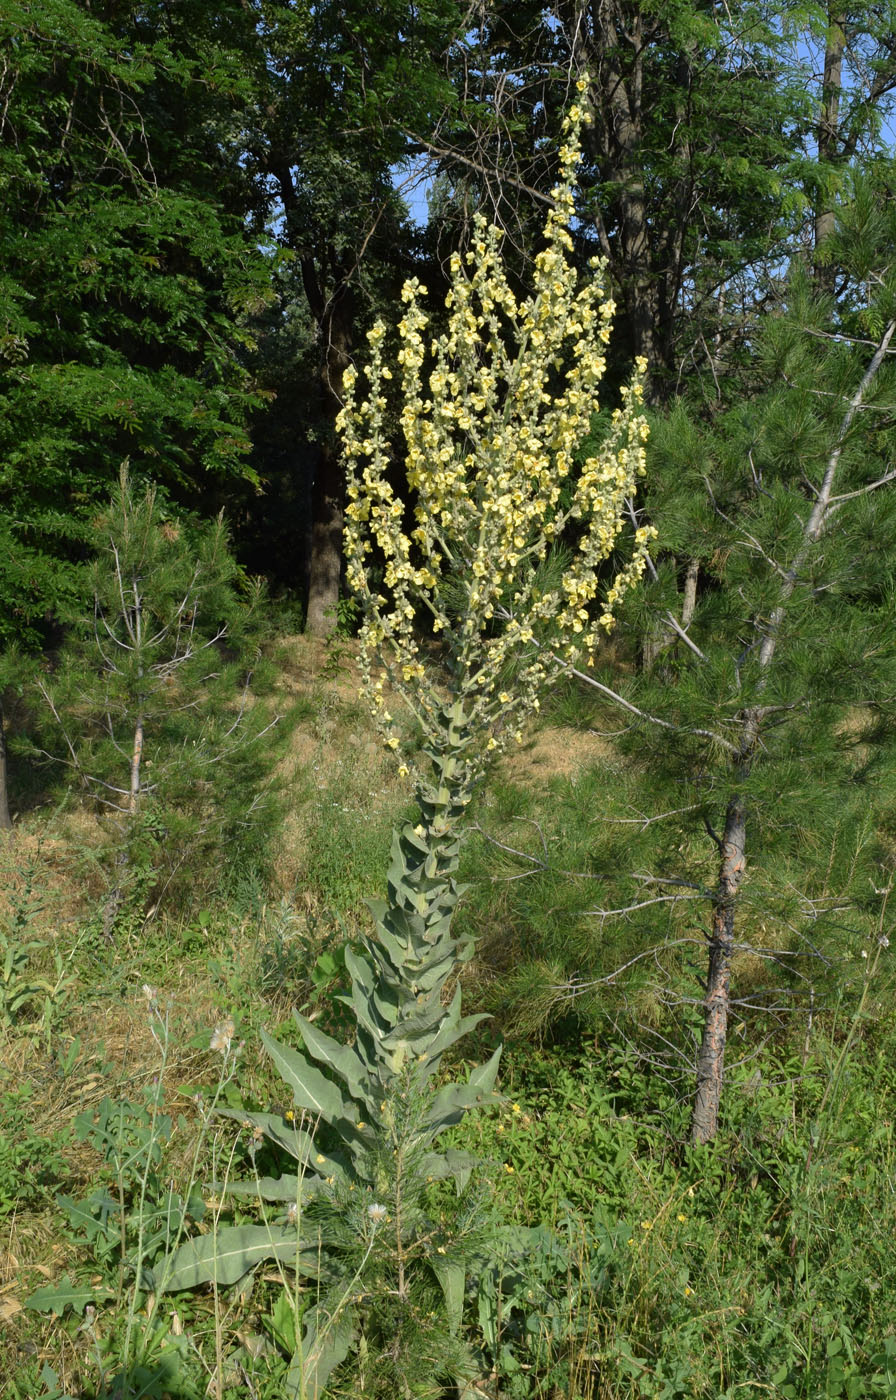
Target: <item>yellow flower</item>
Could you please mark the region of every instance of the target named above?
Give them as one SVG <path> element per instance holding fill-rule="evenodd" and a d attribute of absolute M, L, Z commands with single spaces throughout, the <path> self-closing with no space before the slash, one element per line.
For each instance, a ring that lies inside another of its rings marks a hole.
<path fill-rule="evenodd" d="M 463 696 L 464 724 L 455 729 L 459 751 L 457 792 L 468 791 L 487 763 L 512 740 L 522 743 L 524 720 L 538 708 L 538 696 L 563 670 L 594 650 L 601 627 L 609 631 L 619 602 L 643 574 L 653 527 L 639 528 L 629 561 L 603 584 L 605 563 L 620 547 L 629 501 L 644 470 L 645 420 L 639 409 L 646 363 L 639 361 L 601 447 L 580 467 L 577 448 L 588 433 L 606 363 L 605 351 L 615 309 L 601 258 L 592 261 L 593 276 L 581 281 L 571 260 L 575 173 L 587 112 L 575 101 L 563 123 L 558 181 L 527 298 L 516 296 L 502 258 L 501 235 L 480 213 L 474 217 L 470 252 L 452 255 L 444 331 L 431 328 L 419 279 L 409 278 L 401 294 L 405 312 L 397 324 L 401 441 L 389 441 L 383 385 L 393 373 L 385 364 L 385 329 L 380 322 L 371 333 L 366 397 L 354 366 L 345 376 L 345 402 L 338 421 L 347 466 L 346 575 L 363 608 L 359 665 L 389 749 L 400 745 L 382 698 L 382 674 L 410 706 L 423 731 L 424 748 L 443 751 L 446 697 L 441 674 L 420 655 L 419 619 L 426 615 L 433 633 L 454 636 L 454 701 Z M 539 581 L 538 561 L 574 520 L 579 546 L 561 585 Z M 448 608 L 442 579 L 459 579 L 459 608 Z M 547 653 L 538 642 L 548 627 L 559 639 Z M 403 466 L 407 489 L 393 486 L 395 465 Z M 500 684 L 512 662 L 515 676 L 512 689 Z M 498 711 L 507 726 L 499 736 L 491 731 Z M 590 80 L 582 73 L 575 88 L 585 94 Z M 558 371 L 555 389 L 545 375 L 551 365 Z"/>

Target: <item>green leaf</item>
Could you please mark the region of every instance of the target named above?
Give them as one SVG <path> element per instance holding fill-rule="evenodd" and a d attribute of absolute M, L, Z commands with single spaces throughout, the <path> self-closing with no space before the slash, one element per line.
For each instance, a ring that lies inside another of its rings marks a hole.
<path fill-rule="evenodd" d="M 58 1283 L 45 1286 L 28 1297 L 25 1304 L 26 1308 L 39 1312 L 52 1312 L 57 1316 L 61 1317 L 67 1308 L 71 1307 L 76 1313 L 83 1314 L 85 1307 L 98 1302 L 103 1302 L 115 1296 L 113 1290 L 84 1284 L 74 1284 L 66 1274 Z"/>
<path fill-rule="evenodd" d="M 319 1176 L 311 1173 L 300 1176 L 264 1177 L 246 1181 L 228 1183 L 226 1187 L 227 1194 L 240 1198 L 248 1198 L 273 1202 L 298 1204 L 307 1197 L 318 1195 L 327 1190 L 327 1183 Z"/>
<path fill-rule="evenodd" d="M 218 1110 L 219 1115 L 237 1121 L 241 1126 L 246 1125 L 260 1128 L 267 1138 L 282 1148 L 297 1161 L 303 1164 L 314 1158 L 316 1149 L 313 1139 L 309 1133 L 289 1123 L 282 1114 L 258 1113 L 223 1108 Z"/>
<path fill-rule="evenodd" d="M 449 1149 L 444 1153 L 428 1153 L 421 1159 L 420 1172 L 422 1176 L 436 1180 L 444 1180 L 453 1176 L 457 1183 L 458 1192 L 463 1190 L 473 1169 L 478 1165 L 479 1159 L 474 1155 L 455 1149 Z"/>
<path fill-rule="evenodd" d="M 449 1330 L 452 1335 L 457 1335 L 461 1326 L 465 1292 L 466 1269 L 463 1265 L 438 1259 L 430 1261 L 433 1272 L 441 1287 L 444 1296 Z"/>
<path fill-rule="evenodd" d="M 368 1078 L 362 1061 L 356 1052 L 320 1030 L 295 1009 L 293 1015 L 309 1054 L 317 1061 L 331 1066 L 345 1082 L 353 1098 L 362 1100 L 369 1112 L 373 1105 Z"/>
<path fill-rule="evenodd" d="M 295 1103 L 331 1125 L 341 1118 L 350 1117 L 338 1088 L 319 1071 L 308 1064 L 302 1055 L 277 1041 L 262 1030 L 261 1039 L 283 1080 L 292 1089 Z"/>
<path fill-rule="evenodd" d="M 180 1246 L 155 1271 L 159 1284 L 159 1292 L 176 1292 L 215 1281 L 221 1287 L 235 1283 L 257 1264 L 266 1260 L 276 1260 L 304 1275 L 316 1276 L 320 1257 L 315 1249 L 300 1249 L 295 1226 L 243 1225 L 196 1237 Z"/>
<path fill-rule="evenodd" d="M 293 1356 L 286 1382 L 287 1395 L 305 1400 L 320 1400 L 332 1372 L 348 1355 L 354 1336 L 356 1324 L 354 1309 L 344 1307 L 333 1319 L 328 1316 L 321 1303 L 305 1314 L 305 1328 L 301 1349 Z"/>

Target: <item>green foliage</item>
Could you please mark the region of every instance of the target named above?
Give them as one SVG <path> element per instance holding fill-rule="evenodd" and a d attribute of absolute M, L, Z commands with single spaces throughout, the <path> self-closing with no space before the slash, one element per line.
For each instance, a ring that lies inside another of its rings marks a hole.
<path fill-rule="evenodd" d="M 151 895 L 158 899 L 176 881 L 181 867 L 252 825 L 265 800 L 262 765 L 270 754 L 270 733 L 277 721 L 251 691 L 252 667 L 258 662 L 260 588 L 245 583 L 230 553 L 223 520 L 198 528 L 165 512 L 153 487 L 138 495 L 124 470 L 110 506 L 97 523 L 97 560 L 93 572 L 93 616 L 72 629 L 56 673 L 39 687 L 64 742 L 70 768 L 118 832 L 118 850 L 106 920 L 107 932 L 124 907 L 141 919 Z"/>
<path fill-rule="evenodd" d="M 326 1388 L 330 1374 L 356 1348 L 379 1351 L 388 1335 L 396 1336 L 392 1363 L 402 1375 L 430 1381 L 465 1369 L 464 1348 L 457 1340 L 470 1244 L 478 1229 L 476 1204 L 459 1204 L 451 1224 L 435 1211 L 438 1182 L 453 1180 L 461 1195 L 476 1161 L 457 1149 L 437 1150 L 436 1141 L 471 1109 L 492 1102 L 500 1051 L 469 1073 L 466 1083 L 433 1083 L 445 1054 L 483 1018 L 461 1015 L 459 986 L 446 1006 L 445 985 L 473 947 L 453 937 L 450 926 L 457 901 L 458 824 L 467 798 L 458 788 L 455 730 L 463 729 L 459 705 L 444 713 L 445 748 L 431 755 L 435 782 L 419 789 L 421 823 L 394 835 L 386 901 L 371 905 L 378 928 L 344 953 L 355 1043 L 344 1045 L 295 1010 L 304 1054 L 264 1032 L 261 1039 L 277 1073 L 291 1094 L 294 1108 L 282 1113 L 222 1110 L 249 1131 L 252 1160 L 265 1142 L 290 1162 L 286 1172 L 229 1186 L 231 1193 L 267 1202 L 263 1224 L 239 1224 L 191 1239 L 175 1252 L 162 1269 L 162 1286 L 171 1292 L 207 1283 L 234 1284 L 259 1262 L 272 1258 L 297 1276 L 318 1280 L 318 1302 L 301 1306 L 302 1332 L 296 1331 L 287 1383 L 316 1396 Z M 439 1289 L 443 1300 L 440 1327 L 428 1322 Z M 297 1319 L 301 1295 L 295 1284 Z"/>
<path fill-rule="evenodd" d="M 0 1028 L 38 1031 L 49 1041 L 75 982 L 70 963 L 57 941 L 38 936 L 33 927 L 43 910 L 42 896 L 36 888 L 37 862 L 27 858 L 17 869 L 18 881 L 10 886 L 9 911 L 0 913 Z M 7 868 L 14 866 L 14 851 L 7 855 Z M 44 970 L 48 961 L 53 965 L 50 973 Z"/>
<path fill-rule="evenodd" d="M 881 1111 L 890 1088 L 885 1045 L 880 1061 L 853 1060 L 849 1080 L 831 1078 L 831 1049 L 821 1038 L 815 1060 L 766 1054 L 732 1073 L 722 1134 L 714 1145 L 675 1149 L 683 1110 L 675 1088 L 612 1042 L 570 1053 L 512 1054 L 504 1067 L 519 1101 L 490 1118 L 471 1120 L 456 1131 L 463 1147 L 500 1153 L 505 1163 L 501 1192 L 507 1214 L 534 1223 L 499 1234 L 472 1304 L 502 1391 L 520 1399 L 561 1393 L 617 1400 L 734 1396 L 745 1383 L 777 1387 L 804 1400 L 896 1392 L 891 1321 L 896 1280 L 889 1241 L 895 1214 L 889 1175 L 894 1147 L 892 1125 Z M 856 1149 L 857 1123 L 864 1143 Z"/>
<path fill-rule="evenodd" d="M 0 1220 L 45 1204 L 55 1182 L 64 1169 L 64 1160 L 61 1154 L 62 1135 L 54 1132 L 50 1137 L 34 1126 L 30 1110 L 34 1102 L 35 1090 L 30 1084 L 16 1088 L 8 1086 L 8 1076 L 4 1074 L 2 1092 L 0 1096 Z"/>
<path fill-rule="evenodd" d="M 7 605 L 0 620 L 0 643 L 17 640 L 31 649 L 45 639 L 48 623 L 77 610 L 92 519 L 112 486 L 122 459 L 170 485 L 196 491 L 207 472 L 225 476 L 245 472 L 245 418 L 256 397 L 238 356 L 246 338 L 239 326 L 240 314 L 266 297 L 264 261 L 241 227 L 236 165 L 227 166 L 221 122 L 239 95 L 238 67 L 198 5 L 189 5 L 190 25 L 171 24 L 165 6 L 145 6 L 139 17 L 60 0 L 36 8 L 16 2 L 4 7 L 0 39 L 12 58 L 4 71 L 0 153 L 0 452 L 0 589 Z"/>

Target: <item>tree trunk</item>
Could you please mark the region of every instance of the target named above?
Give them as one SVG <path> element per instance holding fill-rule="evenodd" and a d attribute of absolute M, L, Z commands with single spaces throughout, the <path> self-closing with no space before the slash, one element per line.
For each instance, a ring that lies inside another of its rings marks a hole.
<path fill-rule="evenodd" d="M 818 161 L 821 168 L 815 215 L 813 276 L 817 290 L 830 294 L 835 290 L 836 270 L 833 264 L 824 262 L 822 252 L 823 246 L 833 233 L 836 225 L 835 192 L 830 182 L 831 168 L 842 163 L 843 154 L 839 147 L 839 113 L 842 90 L 842 71 L 845 43 L 844 25 L 845 17 L 838 6 L 829 10 L 824 62 L 823 85 L 817 132 Z"/>
<path fill-rule="evenodd" d="M 144 720 L 142 710 L 137 714 L 130 764 L 129 799 L 128 806 L 130 815 L 135 816 L 138 810 L 141 785 L 141 767 L 144 744 Z"/>
<path fill-rule="evenodd" d="M 648 360 L 644 399 L 658 407 L 667 396 L 671 373 L 673 299 L 667 292 L 679 274 L 674 258 L 656 259 L 658 232 L 651 229 L 644 172 L 642 99 L 645 56 L 652 32 L 640 6 L 619 4 L 619 0 L 569 0 L 559 11 L 576 69 L 592 76 L 592 87 L 587 98 L 594 122 L 583 134 L 588 153 L 599 169 L 602 181 L 610 187 L 616 212 L 617 240 L 610 240 L 598 212 L 598 232 L 602 250 L 609 259 L 630 336 L 632 353 Z"/>
<path fill-rule="evenodd" d="M 338 608 L 342 558 L 343 510 L 343 476 L 342 465 L 334 443 L 323 443 L 321 447 L 312 493 L 312 524 L 305 631 L 312 636 L 328 636 L 335 630 L 338 622 Z"/>
<path fill-rule="evenodd" d="M 303 281 L 310 308 L 317 322 L 321 349 L 320 381 L 322 424 L 322 438 L 312 491 L 312 523 L 306 618 L 306 632 L 316 636 L 329 636 L 337 627 L 342 555 L 344 488 L 344 468 L 335 429 L 335 420 L 342 406 L 344 390 L 344 374 L 350 362 L 354 316 L 354 300 L 349 282 L 351 266 L 343 266 L 335 257 L 330 259 L 336 270 L 335 288 L 329 295 L 325 294 L 320 273 L 313 259 L 302 260 Z"/>
<path fill-rule="evenodd" d="M 698 559 L 692 558 L 688 560 L 684 583 L 682 602 L 681 623 L 682 628 L 686 631 L 692 621 L 696 605 L 700 565 Z"/>
<path fill-rule="evenodd" d="M 8 801 L 8 771 L 5 723 L 2 705 L 0 705 L 0 831 L 13 831 L 13 826 Z"/>
<path fill-rule="evenodd" d="M 697 1087 L 692 1117 L 691 1140 L 695 1143 L 705 1143 L 714 1137 L 717 1131 L 723 1078 L 730 998 L 730 972 L 735 930 L 736 898 L 745 871 L 746 807 L 742 795 L 734 794 L 728 803 L 724 833 L 719 843 L 720 855 L 719 879 L 713 910 L 709 965 L 704 1003 L 705 1013 L 703 1033 L 697 1064 Z"/>

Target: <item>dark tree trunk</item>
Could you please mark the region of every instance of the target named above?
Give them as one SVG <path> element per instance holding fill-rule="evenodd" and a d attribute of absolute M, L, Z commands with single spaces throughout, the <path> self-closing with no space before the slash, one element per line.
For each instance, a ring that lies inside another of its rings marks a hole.
<path fill-rule="evenodd" d="M 645 17 L 640 7 L 615 0 L 568 0 L 559 12 L 577 69 L 593 76 L 587 99 L 595 122 L 583 134 L 589 153 L 612 192 L 618 238 L 611 240 L 598 212 L 597 218 L 599 241 L 617 282 L 633 354 L 647 359 L 648 368 L 644 394 L 648 404 L 661 405 L 673 380 L 673 317 L 684 249 L 672 234 L 651 227 L 644 173 L 643 86 L 645 57 L 658 23 Z M 685 102 L 689 69 L 684 63 L 682 98 Z M 686 130 L 683 119 L 675 129 Z"/>
<path fill-rule="evenodd" d="M 312 635 L 328 636 L 338 625 L 338 607 L 342 560 L 344 492 L 344 467 L 336 435 L 335 422 L 343 401 L 345 371 L 350 363 L 354 317 L 354 299 L 350 284 L 351 268 L 333 257 L 334 289 L 327 295 L 317 263 L 310 257 L 302 260 L 303 281 L 309 305 L 317 323 L 321 351 L 320 372 L 320 392 L 322 435 L 312 490 L 311 552 L 308 573 L 306 631 Z"/>
<path fill-rule="evenodd" d="M 8 771 L 5 723 L 2 706 L 0 706 L 0 831 L 12 831 L 13 827 L 8 800 Z"/>
<path fill-rule="evenodd" d="M 337 626 L 342 557 L 344 493 L 344 470 L 334 424 L 343 402 L 344 373 L 350 362 L 355 314 L 352 280 L 359 262 L 350 249 L 340 252 L 328 245 L 303 253 L 300 260 L 303 288 L 316 328 L 319 351 L 320 439 L 311 494 L 310 552 L 305 581 L 307 585 L 306 631 L 313 635 L 328 636 Z M 269 155 L 269 171 L 277 180 L 286 215 L 286 226 L 291 247 L 299 250 L 307 240 L 307 230 L 302 223 L 297 193 L 287 152 L 277 151 Z"/>
<path fill-rule="evenodd" d="M 307 591 L 306 632 L 315 636 L 327 636 L 333 632 L 338 622 L 338 608 L 342 558 L 343 517 L 343 468 L 335 445 L 328 442 L 321 445 L 312 491 L 311 549 L 309 562 Z"/>
<path fill-rule="evenodd" d="M 746 805 L 741 795 L 735 793 L 728 802 L 724 832 L 719 842 L 720 858 L 719 878 L 713 908 L 709 963 L 704 1004 L 704 1025 L 697 1065 L 697 1087 L 692 1117 L 691 1140 L 695 1143 L 705 1143 L 714 1137 L 717 1131 L 723 1079 L 730 999 L 731 958 L 733 954 L 737 895 L 745 870 L 746 832 Z"/>
<path fill-rule="evenodd" d="M 842 71 L 845 45 L 844 16 L 838 6 L 828 13 L 828 28 L 825 47 L 823 85 L 817 132 L 818 159 L 822 169 L 816 203 L 814 241 L 813 278 L 819 291 L 834 294 L 836 270 L 833 263 L 824 261 L 823 246 L 834 232 L 836 224 L 836 197 L 830 183 L 830 167 L 842 164 L 844 157 L 839 138 L 840 103 L 842 94 Z"/>

